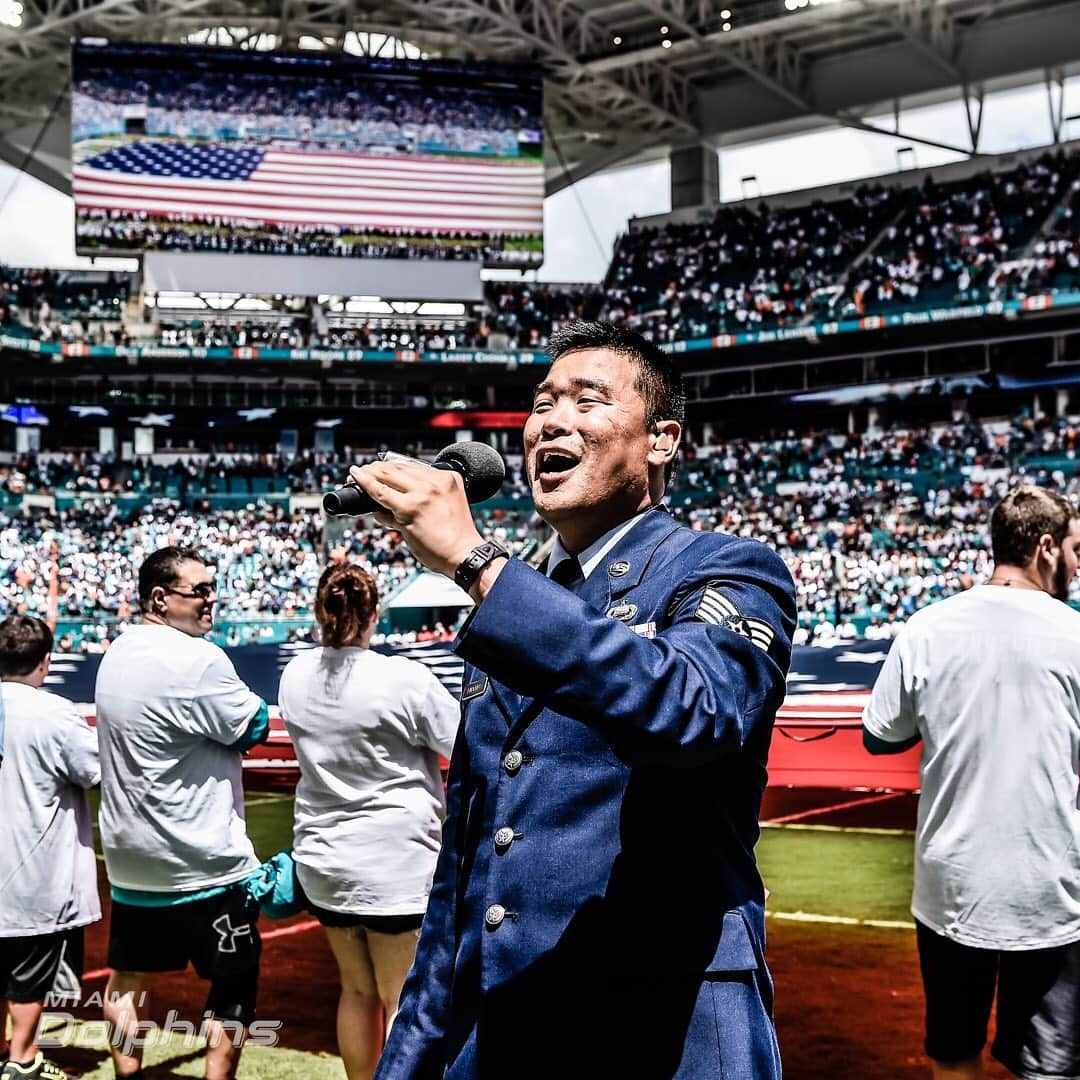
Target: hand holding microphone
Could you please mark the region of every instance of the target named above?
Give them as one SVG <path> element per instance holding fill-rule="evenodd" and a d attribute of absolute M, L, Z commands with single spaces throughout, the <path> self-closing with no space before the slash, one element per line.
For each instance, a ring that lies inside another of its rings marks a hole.
<path fill-rule="evenodd" d="M 505 475 L 505 467 L 499 454 L 487 444 L 458 443 L 441 450 L 433 465 L 389 455 L 376 462 L 350 469 L 351 484 L 328 495 L 323 503 L 336 496 L 350 507 L 345 513 L 372 512 L 379 523 L 401 531 L 413 556 L 427 568 L 450 577 L 472 550 L 484 542 L 472 518 L 469 502 L 483 501 L 497 492 Z"/>

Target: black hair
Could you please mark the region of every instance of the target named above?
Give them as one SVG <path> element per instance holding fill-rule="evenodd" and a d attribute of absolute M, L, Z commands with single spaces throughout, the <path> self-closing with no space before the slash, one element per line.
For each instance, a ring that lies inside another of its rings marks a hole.
<path fill-rule="evenodd" d="M 631 330 L 604 321 L 580 321 L 566 324 L 552 332 L 548 351 L 553 363 L 566 354 L 589 349 L 603 349 L 629 358 L 636 366 L 635 388 L 644 401 L 646 426 L 651 429 L 661 421 L 672 420 L 684 425 L 686 400 L 683 378 L 673 356 Z M 678 459 L 672 459 L 665 470 L 665 484 L 670 483 Z"/>
<path fill-rule="evenodd" d="M 179 568 L 184 562 L 194 562 L 207 566 L 211 565 L 208 559 L 195 549 L 175 546 L 166 546 L 155 551 L 145 559 L 139 570 L 138 579 L 138 592 L 140 607 L 144 613 L 149 613 L 151 594 L 156 587 L 168 588 L 176 584 L 180 579 Z"/>
<path fill-rule="evenodd" d="M 44 621 L 37 617 L 21 614 L 11 616 L 0 623 L 0 677 L 25 676 L 34 671 L 51 652 L 54 640 L 52 631 Z"/>

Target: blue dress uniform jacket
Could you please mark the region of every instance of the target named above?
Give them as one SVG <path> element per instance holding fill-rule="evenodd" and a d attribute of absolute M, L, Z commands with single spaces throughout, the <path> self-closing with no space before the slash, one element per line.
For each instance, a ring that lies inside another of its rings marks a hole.
<path fill-rule="evenodd" d="M 416 957 L 376 1080 L 554 1077 L 754 1080 L 781 1076 L 772 1017 L 772 985 L 764 960 L 764 895 L 753 852 L 773 721 L 784 694 L 796 608 L 791 577 L 778 555 L 756 540 L 691 531 L 658 509 L 645 514 L 573 593 L 517 560 L 510 560 L 462 632 L 457 648 L 466 661 L 462 722 L 451 760 L 443 844 Z"/>

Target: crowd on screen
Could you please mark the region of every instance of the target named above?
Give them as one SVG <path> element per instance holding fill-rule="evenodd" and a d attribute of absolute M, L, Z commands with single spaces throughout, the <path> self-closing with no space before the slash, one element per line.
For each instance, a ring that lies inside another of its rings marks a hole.
<path fill-rule="evenodd" d="M 1075 467 L 1080 431 L 1071 421 L 1022 417 L 990 427 L 967 422 L 925 430 L 895 430 L 863 435 L 789 434 L 761 441 L 735 440 L 690 449 L 670 497 L 673 512 L 698 529 L 715 529 L 760 538 L 782 553 L 796 581 L 801 617 L 799 641 L 827 643 L 856 636 L 887 637 L 917 608 L 983 580 L 990 568 L 985 523 L 989 509 L 1009 484 L 1030 480 L 1073 495 L 1080 493 Z M 148 551 L 165 543 L 194 543 L 212 556 L 218 566 L 219 618 L 244 622 L 230 631 L 236 644 L 262 640 L 270 619 L 309 619 L 319 567 L 329 558 L 355 558 L 375 573 L 384 598 L 418 569 L 396 534 L 361 523 L 331 539 L 322 534 L 318 513 L 253 501 L 241 510 L 221 510 L 197 501 L 227 475 L 285 473 L 293 490 L 323 491 L 342 477 L 351 451 L 336 456 L 304 454 L 292 462 L 268 456 L 168 465 L 113 462 L 97 455 L 27 458 L 0 468 L 0 488 L 9 495 L 64 490 L 97 495 L 61 511 L 16 510 L 16 499 L 0 519 L 0 611 L 47 612 L 52 588 L 59 617 L 85 619 L 89 629 L 79 644 L 88 649 L 116 634 L 115 621 L 133 616 L 132 569 Z M 532 551 L 545 532 L 529 510 L 500 509 L 485 524 L 516 552 Z M 163 494 L 180 469 L 190 482 L 182 498 Z M 103 494 L 142 493 L 133 512 Z M 506 491 L 523 489 L 517 475 Z"/>
<path fill-rule="evenodd" d="M 110 73 L 107 79 L 81 79 L 74 88 L 72 121 L 76 139 L 123 134 L 130 106 L 146 106 L 145 130 L 148 135 L 187 139 L 238 140 L 259 145 L 414 153 L 427 151 L 517 155 L 521 131 L 539 133 L 543 118 L 527 95 L 463 85 L 444 87 L 404 80 L 292 78 L 279 74 L 198 72 L 179 69 L 173 72 L 157 70 L 151 87 L 140 73 Z"/>
<path fill-rule="evenodd" d="M 78 214 L 76 229 L 80 248 L 116 251 L 164 250 L 209 253 L 273 255 L 304 255 L 330 257 L 417 259 L 441 261 L 513 261 L 516 257 L 506 247 L 518 238 L 477 233 L 445 232 L 436 237 L 407 230 L 366 228 L 359 232 L 342 227 L 277 224 L 252 225 L 247 220 L 179 214 L 167 217 L 146 212 L 85 210 Z M 538 256 L 525 253 L 518 261 L 535 262 Z"/>

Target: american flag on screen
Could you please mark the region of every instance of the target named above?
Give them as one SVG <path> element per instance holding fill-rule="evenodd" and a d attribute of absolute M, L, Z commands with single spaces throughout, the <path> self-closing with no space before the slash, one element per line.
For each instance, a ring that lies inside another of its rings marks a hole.
<path fill-rule="evenodd" d="M 282 150 L 248 146 L 203 145 L 142 141 L 100 153 L 74 167 L 74 194 L 78 210 L 112 210 L 205 218 L 224 217 L 253 223 L 387 229 L 429 233 L 463 232 L 516 235 L 542 233 L 543 166 L 540 162 L 515 165 L 502 160 L 453 160 L 425 157 L 395 158 L 311 150 Z"/>

